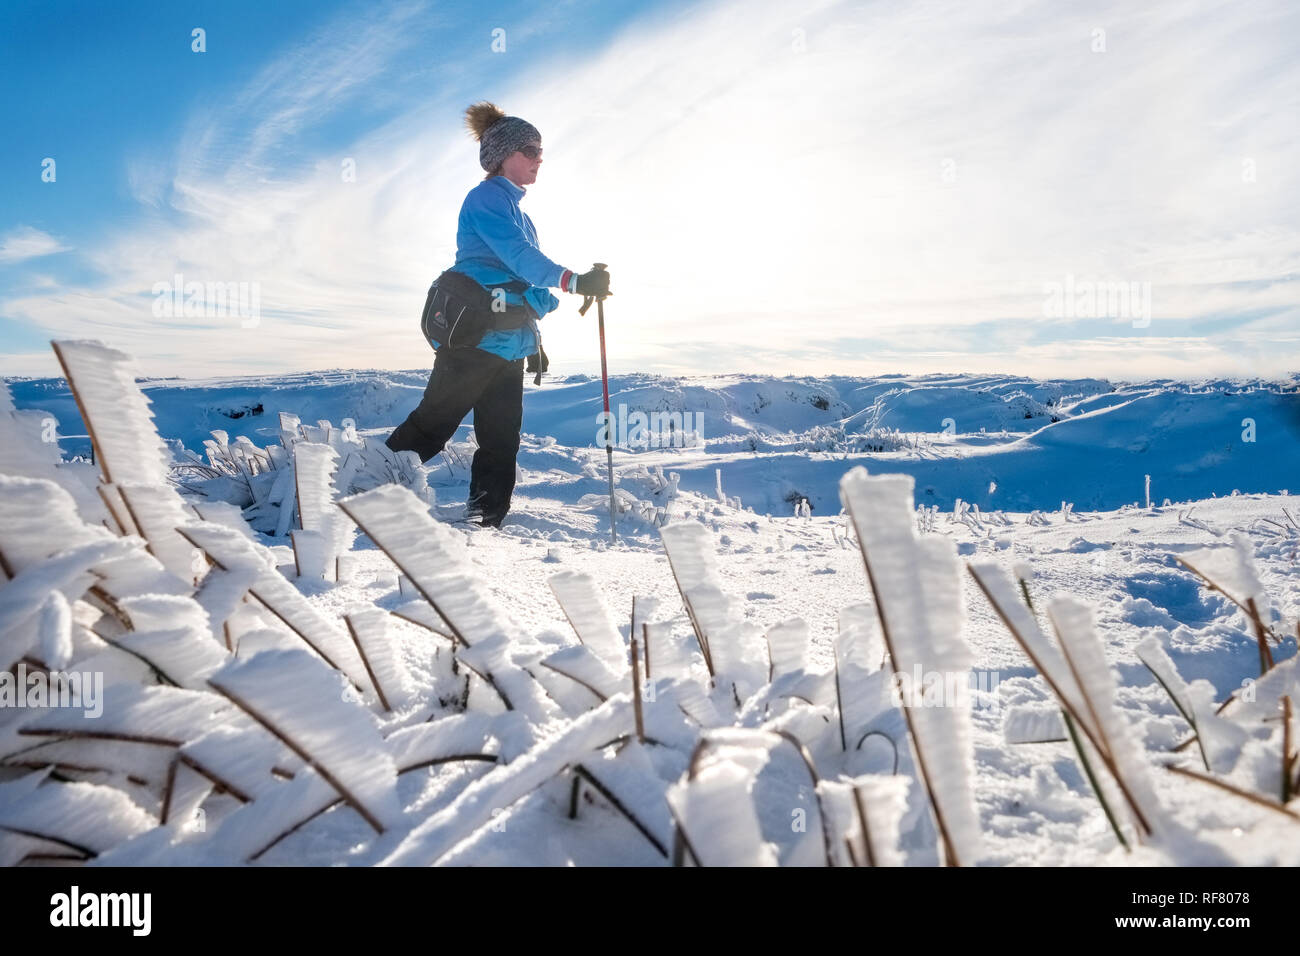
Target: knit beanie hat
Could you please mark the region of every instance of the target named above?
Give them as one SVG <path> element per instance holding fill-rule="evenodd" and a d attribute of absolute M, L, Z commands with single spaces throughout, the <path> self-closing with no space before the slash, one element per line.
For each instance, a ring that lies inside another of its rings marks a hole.
<path fill-rule="evenodd" d="M 508 116 L 499 108 L 490 102 L 483 101 L 470 106 L 466 111 L 466 125 L 480 144 L 479 157 L 481 167 L 488 172 L 494 171 L 504 159 L 524 145 L 541 142 L 541 135 L 533 125 L 518 117 Z"/>

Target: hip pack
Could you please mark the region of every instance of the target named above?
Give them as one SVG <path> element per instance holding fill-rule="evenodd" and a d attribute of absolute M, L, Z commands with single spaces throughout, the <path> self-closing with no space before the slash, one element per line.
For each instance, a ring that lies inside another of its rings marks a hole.
<path fill-rule="evenodd" d="M 497 329 L 518 329 L 527 324 L 533 313 L 527 305 L 509 305 L 501 302 L 497 309 L 492 308 L 497 302 L 493 293 L 467 275 L 449 269 L 440 274 L 430 287 L 421 317 L 421 332 L 432 347 L 465 348 L 476 347 L 485 332 Z M 522 292 L 530 286 L 519 279 L 493 287 L 509 292 Z"/>

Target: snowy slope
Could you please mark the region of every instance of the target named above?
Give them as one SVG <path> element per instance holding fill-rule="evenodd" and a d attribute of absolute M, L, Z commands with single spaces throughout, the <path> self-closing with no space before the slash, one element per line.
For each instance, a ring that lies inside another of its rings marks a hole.
<path fill-rule="evenodd" d="M 660 464 L 681 474 L 681 488 L 712 494 L 721 467 L 724 492 L 763 513 L 792 515 L 797 498 L 807 497 L 815 514 L 838 513 L 837 481 L 851 463 L 915 476 L 920 500 L 950 509 L 958 498 L 989 508 L 1052 509 L 1067 499 L 1082 508 L 1113 508 L 1144 500 L 1144 475 L 1151 474 L 1153 500 L 1187 500 L 1241 492 L 1276 492 L 1291 485 L 1300 454 L 1300 374 L 1288 382 L 1113 383 L 1089 379 L 1039 382 L 1011 376 L 891 376 L 874 379 L 733 376 L 674 378 L 637 374 L 610 378 L 611 410 L 687 413 L 700 423 L 703 446 L 617 450 L 619 466 Z M 359 432 L 384 436 L 418 403 L 428 372 L 338 371 L 263 378 L 143 381 L 163 437 L 198 452 L 213 428 L 246 435 L 258 444 L 275 440 L 277 411 L 294 411 L 303 422 L 353 420 Z M 599 451 L 600 380 L 582 375 L 555 378 L 525 390 L 523 466 L 538 485 L 535 493 L 572 503 L 601 487 L 569 480 L 588 451 Z M 74 403 L 61 379 L 10 380 L 16 406 L 51 412 L 65 435 L 85 434 Z M 66 455 L 89 453 L 86 439 L 66 438 L 60 443 Z M 456 439 L 470 439 L 472 413 Z M 1253 441 L 1243 439 L 1253 420 Z"/>

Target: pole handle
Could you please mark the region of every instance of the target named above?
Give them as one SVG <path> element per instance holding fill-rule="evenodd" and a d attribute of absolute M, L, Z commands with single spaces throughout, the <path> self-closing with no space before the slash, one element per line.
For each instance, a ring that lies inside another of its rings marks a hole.
<path fill-rule="evenodd" d="M 583 303 L 578 310 L 580 315 L 585 315 L 595 297 L 591 296 L 585 296 Z M 593 263 L 593 269 L 607 271 L 607 264 L 598 262 Z"/>

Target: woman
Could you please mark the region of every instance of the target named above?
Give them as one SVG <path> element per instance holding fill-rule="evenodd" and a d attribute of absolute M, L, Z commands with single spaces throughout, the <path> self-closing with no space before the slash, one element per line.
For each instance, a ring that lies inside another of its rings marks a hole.
<path fill-rule="evenodd" d="M 552 261 L 539 250 L 535 226 L 519 206 L 528 185 L 535 182 L 542 160 L 541 136 L 535 127 L 485 101 L 467 108 L 466 124 L 479 143 L 479 162 L 488 175 L 465 197 L 459 216 L 454 272 L 469 276 L 517 316 L 523 308 L 526 322 L 516 327 L 488 328 L 475 346 L 450 348 L 431 338 L 436 353 L 433 370 L 420 404 L 385 441 L 392 451 L 414 450 L 424 462 L 440 452 L 471 408 L 478 447 L 472 459 L 468 509 L 470 519 L 498 528 L 509 509 L 515 483 L 522 414 L 524 360 L 540 352 L 540 334 L 536 321 L 559 306 L 559 301 L 549 290 L 554 287 L 583 296 L 609 295 L 609 273 L 595 269 L 580 276 Z M 545 371 L 544 352 L 537 361 L 539 371 Z"/>

